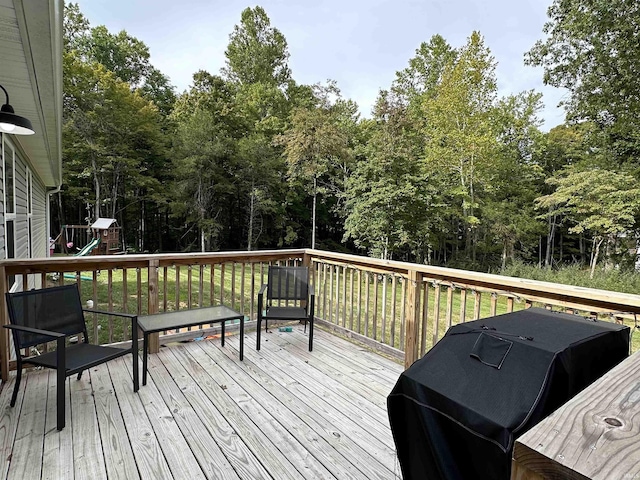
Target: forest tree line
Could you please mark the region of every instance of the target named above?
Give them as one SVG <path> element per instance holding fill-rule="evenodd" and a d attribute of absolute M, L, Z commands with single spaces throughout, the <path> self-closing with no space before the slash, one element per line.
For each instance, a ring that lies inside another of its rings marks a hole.
<path fill-rule="evenodd" d="M 567 122 L 544 133 L 541 128 L 542 95 L 532 90 L 506 96 L 498 95 L 495 59 L 480 32 L 472 32 L 463 46 L 453 46 L 437 33 L 421 44 L 388 88 L 380 91 L 370 118 L 361 118 L 356 103 L 343 97 L 335 81 L 308 85 L 296 82 L 288 64 L 289 54 L 286 40 L 261 7 L 245 9 L 229 37 L 225 67 L 216 73 L 197 71 L 188 90 L 177 94 L 168 77 L 151 64 L 148 46 L 125 31 L 113 33 L 103 26 L 92 27 L 75 3 L 65 5 L 63 70 L 64 74 L 63 182 L 53 225 L 86 224 L 100 216 L 118 219 L 128 251 L 151 252 L 236 250 L 301 247 L 365 253 L 373 256 L 483 270 L 498 268 L 515 259 L 548 267 L 569 262 L 601 267 L 633 266 L 640 214 L 639 154 L 640 48 L 634 37 L 640 22 L 640 7 L 621 0 L 601 2 L 555 0 L 550 8 L 545 37 L 526 52 L 524 62 L 545 68 L 545 83 L 568 88 Z"/>

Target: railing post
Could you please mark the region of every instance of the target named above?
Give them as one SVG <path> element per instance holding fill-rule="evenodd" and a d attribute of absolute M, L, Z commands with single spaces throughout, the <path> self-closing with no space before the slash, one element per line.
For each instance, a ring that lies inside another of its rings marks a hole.
<path fill-rule="evenodd" d="M 8 323 L 8 319 L 6 306 L 5 295 L 7 288 L 6 274 L 4 266 L 0 266 L 0 295 L 2 295 L 0 311 L 0 377 L 3 383 L 9 379 L 9 363 L 10 351 L 8 337 L 8 329 L 1 327 Z"/>
<path fill-rule="evenodd" d="M 405 310 L 405 327 L 406 325 L 404 352 L 405 350 L 405 368 L 411 366 L 418 358 L 418 326 L 420 322 L 420 289 L 422 282 L 422 273 L 409 269 Z"/>
<path fill-rule="evenodd" d="M 158 313 L 159 296 L 158 287 L 158 277 L 159 259 L 150 259 L 148 267 L 148 314 L 153 314 Z M 149 336 L 149 353 L 158 353 L 159 349 L 159 333 L 154 333 Z"/>

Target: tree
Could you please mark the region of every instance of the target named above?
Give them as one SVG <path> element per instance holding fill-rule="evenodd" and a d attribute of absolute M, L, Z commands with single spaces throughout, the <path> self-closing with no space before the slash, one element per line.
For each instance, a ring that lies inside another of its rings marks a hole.
<path fill-rule="evenodd" d="M 588 232 L 593 235 L 593 248 L 591 262 L 591 278 L 593 278 L 603 241 L 613 244 L 617 237 L 631 230 L 635 223 L 635 219 L 640 211 L 640 189 L 634 176 L 626 172 L 616 172 L 593 165 L 583 165 L 568 166 L 560 175 L 550 178 L 546 181 L 556 188 L 554 192 L 536 199 L 539 206 L 565 215 L 575 223 L 568 231 L 577 233 Z"/>
<path fill-rule="evenodd" d="M 286 39 L 279 30 L 271 26 L 270 21 L 264 9 L 257 5 L 254 9 L 248 7 L 242 12 L 240 25 L 236 25 L 230 37 L 230 41 L 225 54 L 227 60 L 223 73 L 230 81 L 243 84 L 260 83 L 271 83 L 277 86 L 283 86 L 290 78 L 290 71 L 287 63 L 289 56 Z"/>
<path fill-rule="evenodd" d="M 460 51 L 456 61 L 446 66 L 441 79 L 430 95 L 424 98 L 422 107 L 425 115 L 425 124 L 423 131 L 426 140 L 424 165 L 426 174 L 439 179 L 451 198 L 460 208 L 459 219 L 462 223 L 462 234 L 465 239 L 465 250 L 471 253 L 471 261 L 476 262 L 477 228 L 480 222 L 477 212 L 482 189 L 488 186 L 495 167 L 495 160 L 498 156 L 499 146 L 491 115 L 496 103 L 497 93 L 495 74 L 495 62 L 479 33 L 474 32 Z"/>
<path fill-rule="evenodd" d="M 548 84 L 569 89 L 571 96 L 565 104 L 573 121 L 589 120 L 608 133 L 611 142 L 618 144 L 619 151 L 625 158 L 636 157 L 640 149 L 638 134 L 640 107 L 640 85 L 637 80 L 640 75 L 640 45 L 637 41 L 637 33 L 640 26 L 640 3 L 623 0 L 600 1 L 592 0 L 555 0 L 548 11 L 549 19 L 543 30 L 548 37 L 537 42 L 525 57 L 528 64 L 545 67 L 544 81 Z"/>
<path fill-rule="evenodd" d="M 347 184 L 347 217 L 345 221 L 345 239 L 352 238 L 358 247 L 365 248 L 371 254 L 386 259 L 409 250 L 421 260 L 428 257 L 428 252 L 431 247 L 432 230 L 438 223 L 431 213 L 437 196 L 435 188 L 422 173 L 417 159 L 421 153 L 410 135 L 404 134 L 413 127 L 406 110 L 393 94 L 382 91 L 374 108 L 374 119 L 361 125 L 366 131 L 367 142 L 363 149 L 363 154 L 356 164 Z"/>
<path fill-rule="evenodd" d="M 276 138 L 276 142 L 284 147 L 284 155 L 288 164 L 290 177 L 306 183 L 312 197 L 312 222 L 311 249 L 316 247 L 316 214 L 318 194 L 331 190 L 335 195 L 339 183 L 344 187 L 344 178 L 348 176 L 350 152 L 347 134 L 348 122 L 355 122 L 356 111 L 353 105 L 342 100 L 339 91 L 331 82 L 327 88 L 317 87 L 317 94 L 319 105 L 313 108 L 295 108 L 291 115 L 291 126 L 285 133 Z M 332 103 L 330 99 L 332 95 L 336 96 L 336 101 Z"/>

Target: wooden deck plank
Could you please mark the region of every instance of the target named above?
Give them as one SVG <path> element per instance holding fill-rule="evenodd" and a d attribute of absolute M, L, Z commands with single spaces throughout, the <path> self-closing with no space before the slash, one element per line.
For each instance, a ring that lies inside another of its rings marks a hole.
<path fill-rule="evenodd" d="M 178 478 L 185 479 L 205 479 L 204 475 L 182 435 L 176 425 L 172 415 L 164 403 L 155 385 L 151 384 L 140 388 L 139 393 L 132 393 L 131 360 L 128 355 L 112 361 L 107 364 L 113 381 L 123 417 L 127 419 L 126 425 L 131 446 L 141 478 L 166 479 Z"/>
<path fill-rule="evenodd" d="M 238 335 L 231 335 L 223 348 L 219 339 L 170 345 L 150 357 L 149 383 L 137 393 L 132 392 L 131 357 L 126 356 L 87 371 L 80 382 L 73 377 L 67 380 L 67 426 L 61 433 L 55 429 L 55 371 L 26 371 L 15 409 L 8 408 L 13 383 L 10 379 L 0 391 L 0 446 L 5 452 L 7 478 L 68 478 L 241 479 L 332 479 L 383 480 L 400 478 L 388 420 L 385 391 L 392 388 L 403 367 L 318 328 L 314 352 L 308 352 L 308 334 L 299 331 L 269 334 L 260 352 L 246 348 L 244 361 L 238 361 Z M 245 345 L 255 345 L 255 331 L 245 334 Z"/>
<path fill-rule="evenodd" d="M 204 366 L 195 358 L 185 352 L 183 348 L 174 347 L 172 352 L 183 364 L 188 366 L 189 372 L 196 382 L 212 400 L 219 410 L 224 411 L 225 416 L 236 432 L 256 455 L 263 460 L 263 464 L 275 480 L 283 478 L 299 479 L 305 471 L 316 471 L 321 468 L 316 465 L 312 458 L 305 454 L 305 450 L 288 431 L 282 429 L 280 425 L 266 409 L 262 409 L 259 416 L 260 424 L 256 424 L 238 404 L 225 393 L 231 381 L 219 372 L 215 375 L 211 375 L 211 371 L 215 369 L 215 363 L 206 360 Z M 199 352 L 195 355 L 205 360 Z M 311 478 L 323 478 L 321 475 Z"/>
<path fill-rule="evenodd" d="M 329 352 L 324 346 L 314 346 L 314 352 L 308 352 L 308 342 L 307 337 L 303 332 L 303 326 L 298 329 L 294 328 L 293 332 L 273 332 L 277 336 L 273 339 L 280 346 L 285 342 L 289 343 L 299 355 L 303 355 L 314 366 L 322 365 L 326 368 L 334 368 L 332 377 L 339 378 L 343 376 L 349 377 L 350 384 L 357 382 L 359 388 L 367 392 L 365 396 L 375 395 L 385 401 L 401 372 L 392 380 L 378 371 L 371 370 L 368 365 L 364 365 L 359 362 L 357 355 L 353 355 L 349 358 Z M 388 378 L 391 382 L 382 381 Z"/>
<path fill-rule="evenodd" d="M 41 374 L 48 375 L 48 396 L 44 444 L 42 478 L 47 480 L 68 479 L 74 479 L 75 477 L 73 458 L 73 428 L 66 428 L 59 432 L 57 430 L 57 404 L 56 397 L 57 393 L 56 376 L 56 370 L 48 369 Z M 65 409 L 65 413 L 68 424 L 74 420 L 71 414 L 70 391 L 70 380 L 65 381 L 65 392 L 66 396 Z"/>
<path fill-rule="evenodd" d="M 268 478 L 268 475 L 257 460 L 234 433 L 233 429 L 202 392 L 174 356 L 165 349 L 161 349 L 160 353 L 151 359 L 154 382 L 165 402 L 171 411 L 177 423 L 207 478 L 235 479 L 244 478 Z M 234 465 L 238 465 L 243 475 L 238 475 L 227 457 L 232 457 Z M 209 412 L 205 416 L 200 412 Z"/>
<path fill-rule="evenodd" d="M 7 478 L 19 480 L 28 479 L 37 479 L 41 477 L 41 473 L 43 449 L 43 440 L 47 402 L 48 376 L 46 372 L 33 371 L 23 376 L 22 381 L 24 385 L 24 399 L 20 406 L 17 402 L 15 407 L 20 409 L 20 419 L 11 456 L 11 462 Z"/>
<path fill-rule="evenodd" d="M 107 474 L 100 436 L 93 389 L 90 380 L 91 372 L 85 371 L 78 382 L 76 375 L 66 378 L 70 387 L 71 407 L 73 418 L 68 418 L 66 428 L 71 428 L 73 437 L 73 450 L 75 477 L 79 479 L 89 478 L 94 479 L 107 479 Z M 49 401 L 55 402 L 55 397 Z"/>
<path fill-rule="evenodd" d="M 3 460 L 2 478 L 6 478 L 8 473 L 11 461 L 20 413 L 21 406 L 23 401 L 24 389 L 20 389 L 18 395 L 16 402 L 16 407 L 11 407 L 10 402 L 15 380 L 15 376 L 11 376 L 9 380 L 4 384 L 0 393 L 0 456 Z"/>
<path fill-rule="evenodd" d="M 286 416 L 281 419 L 282 422 L 290 422 L 291 413 L 295 414 L 303 423 L 307 425 L 327 444 L 328 448 L 335 450 L 341 456 L 332 462 L 330 457 L 325 464 L 330 471 L 334 467 L 350 472 L 352 463 L 366 478 L 375 478 L 386 479 L 390 478 L 395 460 L 395 452 L 379 443 L 372 433 L 355 422 L 342 412 L 340 408 L 305 388 L 296 382 L 292 382 L 287 372 L 282 372 L 269 361 L 260 362 L 262 351 L 255 353 L 255 359 L 246 357 L 242 365 L 237 365 L 235 369 L 227 364 L 226 369 L 231 375 L 247 375 L 256 383 L 249 390 L 253 396 L 258 389 L 263 389 L 284 404 L 287 410 Z M 321 456 L 326 457 L 328 452 L 323 443 L 316 440 L 310 445 L 305 445 L 312 453 L 321 450 Z M 207 354 L 216 356 L 236 354 L 222 349 L 207 349 Z M 339 478 L 343 477 L 338 470 L 333 473 Z M 242 380 L 243 385 L 250 384 L 248 380 Z M 389 459 L 389 464 L 385 465 L 384 459 Z"/>
<path fill-rule="evenodd" d="M 205 344 L 201 344 L 204 353 L 212 358 L 214 362 L 225 364 L 225 372 L 238 381 L 242 386 L 242 391 L 237 393 L 237 398 L 248 395 L 252 398 L 254 402 L 242 402 L 243 407 L 247 409 L 249 414 L 255 418 L 259 418 L 259 411 L 251 412 L 251 405 L 267 405 L 269 411 L 280 424 L 299 441 L 301 445 L 323 465 L 326 475 L 321 477 L 316 471 L 311 478 L 324 478 L 328 475 L 333 475 L 337 478 L 360 478 L 362 474 L 353 463 L 338 452 L 328 439 L 327 430 L 316 421 L 311 421 L 311 417 L 304 414 L 305 406 L 298 401 L 292 401 L 292 395 L 284 388 L 272 393 L 266 385 L 256 380 L 248 373 L 249 361 L 245 358 L 241 366 L 239 362 L 229 363 L 226 355 L 236 353 L 225 349 L 224 353 L 221 349 L 211 348 Z M 237 384 L 234 382 L 227 392 L 233 395 L 233 391 Z M 271 369 L 276 375 L 282 373 L 272 365 Z M 267 383 L 276 383 L 272 380 L 263 379 Z M 332 436 L 331 441 L 337 438 Z M 337 433 L 334 428 L 332 433 Z"/>
<path fill-rule="evenodd" d="M 312 367 L 312 371 L 327 372 L 327 379 L 338 388 L 338 393 L 349 399 L 366 399 L 366 412 L 382 419 L 387 418 L 386 399 L 392 386 L 388 390 L 378 387 L 372 388 L 355 379 L 351 374 L 351 364 L 342 365 L 338 362 L 337 367 L 333 366 L 335 362 L 332 358 L 328 365 L 316 358 L 315 353 L 299 347 L 306 337 L 303 333 L 295 331 L 291 332 L 274 332 L 272 342 L 279 348 L 267 351 L 271 353 L 281 353 L 290 361 L 303 368 Z M 379 384 L 379 379 L 372 377 L 367 381 L 371 383 Z M 295 341 L 297 335 L 300 339 Z"/>
<path fill-rule="evenodd" d="M 348 408 L 351 415 L 362 425 L 375 432 L 379 438 L 390 437 L 390 433 L 386 408 L 386 397 L 370 394 L 367 389 L 362 388 L 343 375 L 338 377 L 325 375 L 326 368 L 321 364 L 313 365 L 312 353 L 308 352 L 300 354 L 292 354 L 280 345 L 276 350 L 266 349 L 262 352 L 267 360 L 277 365 L 288 365 L 287 370 L 290 376 L 304 386 L 320 395 L 330 395 L 334 401 L 343 404 L 343 408 Z M 276 345 L 277 341 L 271 342 Z M 230 343 L 236 341 L 232 339 Z"/>
<path fill-rule="evenodd" d="M 91 370 L 91 381 L 94 391 L 97 418 L 100 426 L 100 436 L 104 455 L 107 474 L 109 479 L 121 479 L 126 480 L 135 479 L 140 477 L 129 441 L 125 424 L 118 402 L 110 373 L 105 363 Z"/>

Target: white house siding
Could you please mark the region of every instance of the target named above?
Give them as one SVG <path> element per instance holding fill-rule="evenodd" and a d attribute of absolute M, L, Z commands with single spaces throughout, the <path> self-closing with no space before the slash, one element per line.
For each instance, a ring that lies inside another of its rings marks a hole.
<path fill-rule="evenodd" d="M 47 196 L 45 186 L 33 172 L 33 195 L 32 218 L 33 252 L 31 257 L 46 257 L 49 246 L 49 232 L 46 231 L 47 226 L 46 217 L 46 200 Z"/>
<path fill-rule="evenodd" d="M 15 246 L 15 258 L 46 257 L 48 246 L 48 235 L 46 231 L 46 188 L 36 173 L 26 160 L 26 156 L 21 152 L 16 144 L 12 142 L 10 138 L 3 139 L 2 160 L 1 165 L 4 165 L 4 161 L 10 161 L 12 149 L 15 153 L 14 181 L 15 185 L 15 215 L 14 224 Z M 4 168 L 0 168 L 0 259 L 7 258 L 7 252 L 5 247 L 7 240 L 5 233 L 5 215 Z M 28 282 L 30 288 L 39 287 L 40 277 L 32 276 Z M 31 216 L 28 212 L 29 196 L 28 181 L 29 176 L 31 180 Z M 12 290 L 21 289 L 22 278 L 16 278 Z M 31 218 L 31 242 L 29 238 L 29 218 Z M 12 148 L 6 148 L 7 144 Z"/>

